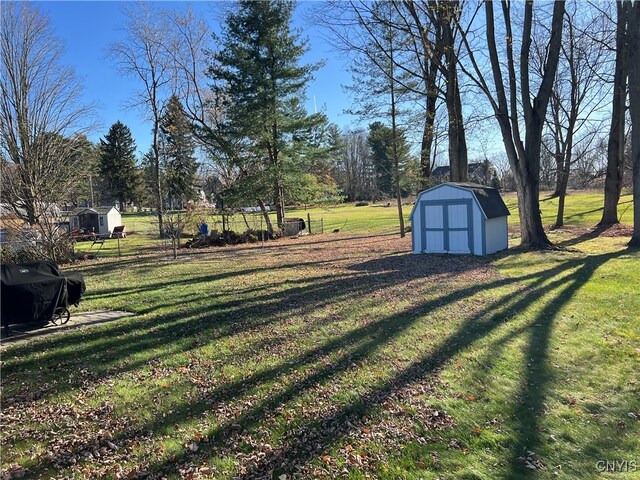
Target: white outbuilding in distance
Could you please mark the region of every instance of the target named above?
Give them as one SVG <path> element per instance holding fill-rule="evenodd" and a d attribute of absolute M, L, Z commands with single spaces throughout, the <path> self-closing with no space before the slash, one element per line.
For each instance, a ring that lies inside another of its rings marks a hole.
<path fill-rule="evenodd" d="M 499 193 L 496 189 L 478 184 L 449 182 L 433 187 L 418 194 L 411 216 L 413 253 L 442 253 L 488 255 L 508 248 L 508 237 L 507 218 L 510 213 Z"/>

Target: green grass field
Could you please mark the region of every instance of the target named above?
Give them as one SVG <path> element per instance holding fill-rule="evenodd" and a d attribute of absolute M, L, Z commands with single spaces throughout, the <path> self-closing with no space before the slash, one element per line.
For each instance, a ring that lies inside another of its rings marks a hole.
<path fill-rule="evenodd" d="M 384 234 L 399 231 L 397 207 L 394 202 L 384 202 L 363 207 L 356 207 L 352 204 L 317 207 L 306 209 L 290 209 L 287 213 L 287 217 L 307 219 L 307 215 L 311 216 L 313 232 L 320 232 L 321 225 L 325 233 L 330 233 L 337 229 L 342 233 L 357 234 Z M 122 220 L 130 234 L 121 241 L 121 255 L 135 255 L 149 251 L 170 250 L 170 243 L 158 239 L 156 218 L 154 213 L 125 213 Z M 603 196 L 601 192 L 569 192 L 565 209 L 565 224 L 569 227 L 591 227 L 599 222 L 602 212 Z M 549 199 L 548 191 L 541 196 L 541 206 L 543 225 L 550 226 L 555 223 L 558 199 Z M 509 225 L 512 232 L 512 243 L 517 244 L 519 219 L 515 194 L 509 192 L 503 196 L 510 210 Z M 631 224 L 633 216 L 632 197 L 630 193 L 625 193 L 620 200 L 619 213 L 621 224 Z M 100 251 L 98 256 L 116 256 L 118 252 L 116 241 L 107 241 Z M 220 216 L 209 214 L 201 216 L 209 223 L 211 231 L 216 228 L 221 229 Z M 247 229 L 241 215 L 232 216 L 232 228 L 240 232 Z M 259 229 L 264 228 L 260 215 L 247 215 L 247 220 L 252 228 Z M 79 242 L 76 247 L 78 252 L 94 253 L 90 242 Z M 409 226 L 409 216 L 413 205 L 409 203 L 403 206 L 405 221 Z M 195 233 L 198 227 L 194 224 L 187 233 Z M 274 222 L 276 214 L 272 214 Z"/>
<path fill-rule="evenodd" d="M 587 228 L 599 221 L 597 194 L 574 194 L 567 201 L 568 227 L 549 234 L 564 250 L 532 253 L 514 249 L 487 258 L 410 254 L 410 239 L 394 236 L 395 209 L 378 206 L 310 210 L 325 219 L 325 231 L 345 225 L 341 232 L 251 245 L 182 251 L 177 262 L 138 232 L 123 241 L 126 257 L 107 256 L 72 266 L 85 274 L 88 290 L 82 309 L 121 309 L 137 313 L 135 317 L 48 337 L 2 351 L 2 467 L 5 478 L 253 478 L 508 479 L 635 479 L 640 477 L 640 294 L 640 251 L 627 249 L 625 229 L 593 236 Z M 552 224 L 555 214 L 551 201 L 543 201 L 544 224 Z M 145 217 L 131 215 L 127 224 L 145 230 Z M 617 462 L 616 472 L 604 472 L 601 461 Z M 509 198 L 512 226 L 518 217 Z"/>

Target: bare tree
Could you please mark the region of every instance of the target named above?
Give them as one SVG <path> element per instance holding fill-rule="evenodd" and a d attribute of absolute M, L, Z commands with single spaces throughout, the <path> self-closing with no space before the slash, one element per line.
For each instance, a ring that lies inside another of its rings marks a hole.
<path fill-rule="evenodd" d="M 399 117 L 403 116 L 402 105 L 407 103 L 408 92 L 417 92 L 414 85 L 415 73 L 407 68 L 409 64 L 415 64 L 415 59 L 411 54 L 411 44 L 416 45 L 398 25 L 400 21 L 398 12 L 392 2 L 350 2 L 342 4 L 333 2 L 329 12 L 324 11 L 320 17 L 321 22 L 337 34 L 338 40 L 333 42 L 341 49 L 349 51 L 355 57 L 350 70 L 353 75 L 353 83 L 348 89 L 353 93 L 356 107 L 350 111 L 363 119 L 388 118 L 391 124 L 391 164 L 389 170 L 395 192 L 401 237 L 405 237 L 404 219 L 402 211 L 401 176 L 399 145 L 401 126 Z M 338 17 L 340 23 L 336 24 Z"/>
<path fill-rule="evenodd" d="M 388 96 L 389 111 L 384 113 L 390 118 L 392 138 L 391 145 L 391 154 L 393 165 L 392 174 L 395 190 L 401 238 L 405 236 L 404 219 L 402 205 L 400 160 L 399 155 L 399 127 L 398 122 L 400 114 L 399 104 L 402 100 L 398 85 L 396 69 L 397 59 L 397 47 L 403 43 L 396 30 L 390 26 L 393 13 L 392 4 L 379 3 L 371 9 L 375 19 L 381 19 L 381 21 L 365 26 L 371 40 L 368 44 L 373 48 L 365 48 L 367 64 L 374 68 L 370 69 L 367 75 L 380 78 L 381 85 L 377 93 Z"/>
<path fill-rule="evenodd" d="M 360 131 L 356 132 L 346 132 L 342 134 L 342 142 L 343 146 L 340 153 L 337 175 L 340 187 L 346 195 L 349 201 L 364 200 L 371 200 L 374 196 L 374 176 L 373 167 L 370 160 L 369 149 L 366 133 Z"/>
<path fill-rule="evenodd" d="M 237 159 L 238 146 L 230 143 L 228 136 L 222 132 L 225 111 L 223 104 L 225 98 L 221 89 L 216 85 L 216 80 L 207 75 L 211 60 L 208 52 L 213 52 L 212 34 L 205 20 L 194 13 L 190 8 L 183 12 L 175 11 L 165 11 L 171 30 L 165 33 L 164 48 L 171 59 L 174 78 L 173 88 L 176 95 L 181 99 L 184 109 L 194 128 L 194 134 L 199 146 L 205 153 L 211 163 L 209 166 L 225 187 L 231 185 L 239 175 L 238 169 L 234 167 Z"/>
<path fill-rule="evenodd" d="M 167 93 L 173 80 L 172 59 L 165 46 L 165 37 L 171 30 L 166 16 L 153 10 L 149 4 L 140 2 L 124 9 L 127 19 L 124 29 L 127 35 L 125 41 L 112 43 L 109 52 L 121 72 L 138 80 L 141 86 L 131 104 L 142 109 L 152 125 L 152 141 L 151 148 L 154 173 L 154 192 L 160 235 L 163 235 L 163 196 L 160 169 L 160 148 L 159 144 L 160 124 L 164 103 L 168 97 Z"/>
<path fill-rule="evenodd" d="M 561 49 L 561 58 L 551 96 L 547 125 L 551 139 L 551 145 L 543 144 L 555 160 L 556 165 L 555 174 L 556 184 L 553 196 L 559 198 L 557 216 L 554 226 L 559 227 L 563 225 L 565 200 L 572 164 L 588 153 L 597 142 L 597 130 L 601 123 L 599 114 L 607 97 L 606 82 L 602 81 L 606 57 L 603 40 L 597 34 L 603 31 L 599 24 L 602 16 L 589 13 L 578 15 L 578 2 L 571 2 L 571 10 L 565 14 L 564 38 Z M 539 45 L 537 37 L 534 41 L 536 53 L 532 60 L 541 70 L 544 66 L 544 60 L 546 56 L 544 45 Z"/>
<path fill-rule="evenodd" d="M 420 126 L 420 173 L 422 188 L 428 188 L 431 171 L 431 159 L 437 102 L 440 89 L 437 84 L 439 68 L 438 63 L 433 57 L 435 53 L 432 27 L 421 11 L 410 2 L 370 2 L 353 0 L 348 2 L 334 1 L 328 2 L 315 10 L 314 21 L 323 25 L 331 34 L 327 39 L 334 47 L 353 59 L 352 65 L 359 80 L 353 87 L 347 88 L 355 94 L 355 103 L 360 107 L 349 111 L 363 118 L 380 117 L 381 108 L 389 107 L 389 100 L 380 101 L 379 96 L 373 95 L 369 84 L 363 85 L 358 69 L 369 73 L 373 78 L 389 84 L 389 65 L 393 64 L 394 88 L 402 97 L 403 110 L 419 111 L 420 120 L 416 114 L 404 127 Z M 396 42 L 392 51 L 380 32 L 394 35 Z M 383 115 L 389 114 L 387 109 Z"/>
<path fill-rule="evenodd" d="M 631 150 L 632 154 L 633 176 L 633 193 L 634 221 L 632 237 L 629 243 L 630 246 L 640 247 L 640 27 L 640 0 L 635 0 L 631 8 L 628 16 L 630 53 L 629 62 L 630 66 L 629 73 L 629 90 L 632 131 L 632 146 Z"/>
<path fill-rule="evenodd" d="M 410 0 L 402 2 L 398 10 L 399 16 L 403 24 L 401 28 L 405 30 L 414 45 L 412 50 L 418 67 L 413 75 L 420 79 L 423 92 L 424 114 L 420 153 L 420 172 L 421 190 L 430 187 L 430 179 L 433 166 L 432 158 L 435 154 L 434 141 L 436 141 L 436 120 L 438 105 L 438 99 L 441 89 L 438 82 L 442 64 L 442 55 L 436 46 L 436 39 L 441 37 L 438 30 L 438 24 L 434 24 L 431 20 L 431 12 L 425 2 L 415 2 Z"/>
<path fill-rule="evenodd" d="M 4 2 L 1 11 L 0 36 L 0 177 L 2 201 L 10 205 L 15 222 L 14 235 L 23 236 L 22 227 L 26 221 L 32 228 L 28 234 L 33 241 L 35 256 L 51 258 L 55 261 L 66 261 L 71 253 L 70 243 L 66 239 L 64 230 L 58 227 L 62 217 L 59 205 L 82 179 L 82 158 L 78 152 L 82 132 L 88 128 L 92 107 L 80 104 L 81 84 L 73 69 L 61 64 L 64 47 L 60 39 L 53 34 L 48 17 L 29 3 Z"/>
<path fill-rule="evenodd" d="M 629 53 L 628 34 L 630 27 L 627 22 L 630 14 L 631 2 L 627 0 L 616 0 L 617 16 L 616 20 L 615 63 L 615 70 L 613 82 L 613 88 L 612 111 L 607 152 L 607 165 L 604 194 L 605 194 L 603 215 L 599 225 L 604 226 L 619 223 L 617 209 L 623 183 L 625 138 L 625 129 L 627 85 L 627 79 L 629 71 Z"/>
<path fill-rule="evenodd" d="M 532 96 L 533 83 L 530 78 L 530 52 L 532 40 L 533 16 L 533 0 L 527 1 L 524 6 L 519 62 L 519 82 L 516 70 L 515 47 L 511 3 L 506 1 L 501 3 L 505 32 L 504 36 L 508 82 L 505 86 L 497 44 L 493 0 L 485 1 L 486 38 L 493 79 L 493 88 L 489 84 L 466 35 L 462 38 L 472 67 L 465 70 L 489 100 L 499 125 L 505 149 L 515 181 L 519 207 L 521 244 L 530 248 L 548 248 L 551 244 L 543 228 L 539 204 L 539 181 L 540 161 L 543 127 L 560 56 L 565 1 L 554 2 L 546 59 L 542 70 L 543 74 L 536 93 Z M 522 125 L 525 130 L 524 140 L 521 133 Z"/>
<path fill-rule="evenodd" d="M 458 63 L 458 49 L 456 41 L 462 8 L 462 2 L 455 0 L 431 0 L 428 2 L 429 10 L 433 14 L 432 23 L 438 26 L 435 30 L 440 33 L 436 40 L 436 45 L 439 55 L 442 55 L 444 61 L 439 63 L 445 82 L 445 96 L 448 114 L 448 133 L 450 176 L 451 182 L 463 182 L 467 180 L 468 171 L 468 157 L 459 80 L 457 67 Z"/>
<path fill-rule="evenodd" d="M 39 224 L 47 215 L 55 215 L 55 202 L 60 201 L 76 180 L 75 171 L 80 158 L 75 154 L 76 144 L 70 139 L 83 131 L 92 108 L 79 104 L 81 85 L 72 68 L 60 64 L 64 48 L 62 42 L 53 33 L 48 18 L 38 9 L 27 3 L 4 2 L 1 13 L 0 44 L 0 132 L 2 199 L 11 205 L 16 215 L 31 225 Z"/>

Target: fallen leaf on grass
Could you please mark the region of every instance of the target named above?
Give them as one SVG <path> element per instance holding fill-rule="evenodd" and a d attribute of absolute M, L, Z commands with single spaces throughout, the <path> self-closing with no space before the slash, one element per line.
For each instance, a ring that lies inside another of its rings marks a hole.
<path fill-rule="evenodd" d="M 192 442 L 187 445 L 188 449 L 192 451 L 192 452 L 196 452 L 199 448 L 197 444 L 194 442 Z"/>

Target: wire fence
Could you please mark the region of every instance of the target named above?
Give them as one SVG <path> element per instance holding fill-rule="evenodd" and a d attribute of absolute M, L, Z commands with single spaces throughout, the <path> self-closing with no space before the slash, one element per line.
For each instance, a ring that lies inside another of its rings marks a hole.
<path fill-rule="evenodd" d="M 78 257 L 127 256 L 157 251 L 165 251 L 169 254 L 174 248 L 174 241 L 178 242 L 176 248 L 194 248 L 245 243 L 263 243 L 271 239 L 264 216 L 259 213 L 238 213 L 221 215 L 208 212 L 200 212 L 196 215 L 191 215 L 176 239 L 168 235 L 160 235 L 159 221 L 155 212 L 142 212 L 134 214 L 124 214 L 121 221 L 125 226 L 125 236 L 116 238 L 83 239 L 75 242 L 74 249 Z M 270 218 L 277 236 L 291 237 L 324 234 L 324 217 L 318 217 L 309 214 L 287 218 L 280 232 L 275 218 Z M 201 227 L 203 223 L 207 225 L 205 234 L 201 233 Z M 178 211 L 172 215 L 179 215 Z"/>
<path fill-rule="evenodd" d="M 207 246 L 222 246 L 237 243 L 268 242 L 272 237 L 265 233 L 268 229 L 264 215 L 259 211 L 228 212 L 223 215 L 213 208 L 201 208 L 191 211 L 170 211 L 163 214 L 165 228 L 178 226 L 180 231 L 177 235 L 160 234 L 160 224 L 156 211 L 123 212 L 120 222 L 125 228 L 123 237 L 101 234 L 72 236 L 71 240 L 74 256 L 78 258 L 88 257 L 127 256 L 160 251 L 170 252 L 176 248 Z M 324 205 L 307 208 L 289 208 L 282 235 L 287 237 L 337 233 L 358 235 L 385 234 L 398 232 L 397 210 L 390 202 L 348 207 L 341 205 Z M 7 257 L 7 253 L 29 250 L 15 238 L 9 243 L 3 231 L 0 253 L 2 260 L 18 258 L 15 254 Z M 193 244 L 195 240 L 203 237 L 200 228 L 203 223 L 207 224 L 207 241 Z M 270 212 L 269 218 L 275 232 L 279 235 L 275 212 Z M 67 230 L 62 234 L 70 236 L 70 227 L 67 221 Z M 408 204 L 405 208 L 405 218 L 409 214 Z"/>

